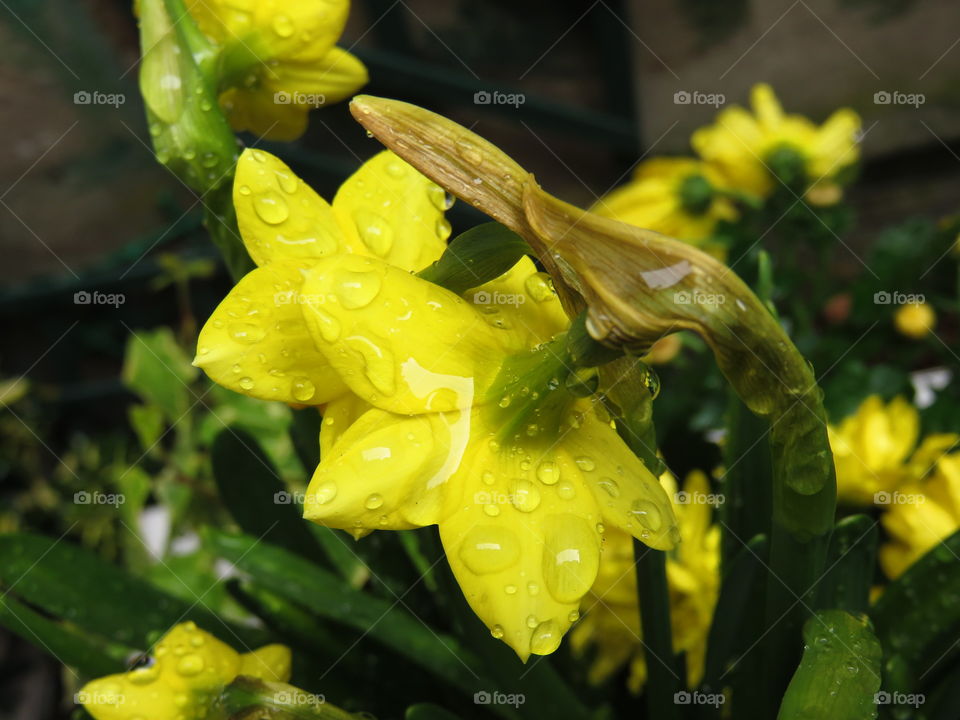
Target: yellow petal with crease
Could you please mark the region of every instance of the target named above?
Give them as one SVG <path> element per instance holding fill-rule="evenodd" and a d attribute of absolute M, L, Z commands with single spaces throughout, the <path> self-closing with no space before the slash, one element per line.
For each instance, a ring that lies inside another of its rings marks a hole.
<path fill-rule="evenodd" d="M 323 416 L 320 434 L 320 459 L 327 457 L 336 442 L 354 422 L 372 407 L 368 402 L 349 391 L 341 396 L 330 401 L 323 409 Z"/>
<path fill-rule="evenodd" d="M 271 94 L 279 92 L 287 93 L 291 102 L 303 104 L 310 109 L 338 102 L 354 95 L 369 79 L 366 68 L 360 60 L 345 50 L 335 47 L 317 61 L 305 62 L 281 62 L 263 74 L 264 90 Z"/>
<path fill-rule="evenodd" d="M 346 235 L 351 252 L 376 257 L 405 270 L 420 271 L 439 258 L 445 249 L 451 226 L 444 218 L 445 202 L 444 191 L 390 151 L 383 151 L 369 160 L 341 186 L 332 203 L 335 212 Z"/>
<path fill-rule="evenodd" d="M 297 262 L 288 261 L 272 263 L 247 273 L 215 310 L 201 331 L 198 341 L 198 353 L 194 363 L 218 384 L 251 397 L 293 404 L 321 404 L 346 392 L 346 387 L 334 370 L 315 346 L 301 311 L 303 271 Z"/>
<path fill-rule="evenodd" d="M 316 259 L 342 251 L 342 235 L 329 204 L 318 195 L 284 163 L 280 159 L 265 151 L 248 149 L 242 153 L 237 165 L 233 194 L 240 231 L 251 258 L 259 265 L 282 259 Z"/>
<path fill-rule="evenodd" d="M 292 655 L 288 647 L 278 644 L 271 644 L 240 656 L 241 665 L 238 674 L 259 678 L 272 682 L 288 682 L 291 674 Z"/>
<path fill-rule="evenodd" d="M 479 398 L 498 372 L 504 351 L 495 333 L 463 299 L 444 289 L 376 259 L 352 255 L 341 255 L 317 261 L 309 272 L 302 293 L 315 302 L 301 306 L 317 346 L 352 391 L 376 407 L 402 414 L 414 414 L 468 408 Z"/>

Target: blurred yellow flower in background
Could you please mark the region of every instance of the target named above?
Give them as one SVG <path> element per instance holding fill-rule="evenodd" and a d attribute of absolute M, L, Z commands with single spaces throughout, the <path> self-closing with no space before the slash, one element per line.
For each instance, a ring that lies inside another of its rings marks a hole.
<path fill-rule="evenodd" d="M 347 20 L 350 5 L 348 0 L 261 0 L 239 3 L 228 0 L 187 0 L 187 7 L 201 29 L 218 47 L 219 101 L 233 128 L 238 131 L 248 130 L 270 140 L 294 140 L 305 132 L 309 110 L 350 97 L 368 81 L 366 67 L 350 53 L 335 46 Z"/>
<path fill-rule="evenodd" d="M 960 528 L 960 452 L 940 457 L 932 474 L 928 479 L 905 485 L 891 501 L 882 518 L 882 524 L 891 539 L 880 548 L 879 557 L 881 566 L 888 577 L 892 579 L 898 577 L 912 564 L 941 541 Z"/>
<path fill-rule="evenodd" d="M 921 339 L 929 334 L 934 328 L 936 324 L 936 313 L 930 305 L 924 302 L 902 304 L 896 311 L 894 315 L 894 326 L 900 334 L 913 339 Z"/>
<path fill-rule="evenodd" d="M 675 510 L 683 541 L 667 558 L 667 569 L 674 651 L 686 653 L 688 685 L 694 688 L 702 679 L 706 654 L 706 641 L 719 591 L 719 559 L 720 527 L 711 523 L 710 486 L 706 475 L 698 470 L 687 475 L 682 494 L 676 493 L 676 482 L 668 472 L 659 478 L 667 490 L 678 501 Z M 585 616 L 571 633 L 572 648 L 580 655 L 593 650 L 593 661 L 588 674 L 593 684 L 603 683 L 626 663 L 630 665 L 628 684 L 632 692 L 638 692 L 646 680 L 646 663 L 641 641 L 635 563 L 632 539 L 625 533 L 613 531 L 606 536 L 597 580 L 581 604 Z"/>
<path fill-rule="evenodd" d="M 843 419 L 838 426 L 829 426 L 829 435 L 837 472 L 838 500 L 857 505 L 884 504 L 885 497 L 908 483 L 918 481 L 928 473 L 942 455 L 960 440 L 957 434 L 933 434 L 926 436 L 917 448 L 920 432 L 920 418 L 917 409 L 903 397 L 896 397 L 886 405 L 879 395 L 871 395 L 863 401 L 854 414 Z"/>
<path fill-rule="evenodd" d="M 291 651 L 280 644 L 269 645 L 242 655 L 210 634 L 200 629 L 192 622 L 178 624 L 162 637 L 144 663 L 124 673 L 109 676 L 88 682 L 77 695 L 77 699 L 96 720 L 197 720 L 208 717 L 211 707 L 224 687 L 240 674 L 273 682 L 288 682 L 291 671 Z"/>
<path fill-rule="evenodd" d="M 814 204 L 828 205 L 838 201 L 842 193 L 836 180 L 838 173 L 855 163 L 860 156 L 856 137 L 861 127 L 860 117 L 852 109 L 844 108 L 835 111 L 820 127 L 804 116 L 785 114 L 771 87 L 765 84 L 757 84 L 751 91 L 752 113 L 738 106 L 732 106 L 720 112 L 714 124 L 701 128 L 694 132 L 691 142 L 696 152 L 721 175 L 730 187 L 760 197 L 766 197 L 776 189 L 779 179 L 790 187 L 796 185 L 807 192 L 807 200 Z"/>
<path fill-rule="evenodd" d="M 693 158 L 665 157 L 643 161 L 637 166 L 632 180 L 602 198 L 591 208 L 592 212 L 701 246 L 710 238 L 719 220 L 734 221 L 739 215 L 731 199 L 720 192 L 725 186 L 723 177 L 710 166 Z"/>

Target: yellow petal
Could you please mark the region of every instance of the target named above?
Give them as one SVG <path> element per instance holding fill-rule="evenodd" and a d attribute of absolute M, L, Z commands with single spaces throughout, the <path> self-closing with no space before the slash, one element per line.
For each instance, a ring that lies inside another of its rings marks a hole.
<path fill-rule="evenodd" d="M 781 106 L 772 89 L 768 84 L 762 83 L 754 86 L 751 91 L 751 103 L 761 126 L 768 132 L 776 129 L 783 120 L 783 112 Z"/>
<path fill-rule="evenodd" d="M 489 386 L 503 359 L 503 350 L 495 333 L 463 299 L 444 289 L 376 259 L 352 255 L 341 255 L 319 260 L 310 271 L 302 292 L 318 302 L 302 306 L 317 346 L 352 391 L 376 407 L 402 414 L 443 411 L 471 407 L 474 401 Z"/>
<path fill-rule="evenodd" d="M 329 204 L 318 195 L 277 157 L 264 151 L 247 149 L 243 152 L 238 161 L 233 190 L 233 196 L 240 231 L 251 258 L 260 266 L 279 259 L 315 259 L 342 251 L 342 235 Z"/>
<path fill-rule="evenodd" d="M 298 261 L 274 262 L 248 273 L 230 292 L 213 313 L 201 331 L 198 341 L 198 353 L 194 362 L 215 382 L 236 392 L 266 400 L 274 400 L 290 404 L 321 404 L 345 392 L 346 388 L 338 375 L 314 345 L 302 312 L 302 271 Z"/>
<path fill-rule="evenodd" d="M 273 67 L 264 76 L 264 84 L 273 92 L 287 93 L 291 102 L 305 104 L 309 109 L 338 102 L 354 95 L 369 79 L 366 68 L 360 60 L 350 53 L 334 46 L 327 54 L 317 61 L 305 62 L 282 62 Z"/>
<path fill-rule="evenodd" d="M 252 4 L 254 8 L 254 20 L 261 42 L 267 49 L 267 56 L 272 59 L 307 61 L 320 59 L 328 53 L 342 33 L 349 11 L 349 0 L 257 0 Z M 236 5 L 229 0 L 214 0 L 221 5 Z"/>
<path fill-rule="evenodd" d="M 240 656 L 240 668 L 238 674 L 255 677 L 272 682 L 288 682 L 290 678 L 292 658 L 290 649 L 284 645 L 276 644 L 271 644 Z"/>
<path fill-rule="evenodd" d="M 351 252 L 376 257 L 405 270 L 417 272 L 437 260 L 446 248 L 446 241 L 450 234 L 450 226 L 444 217 L 446 204 L 444 191 L 390 151 L 382 151 L 369 160 L 341 186 L 333 201 L 333 208 L 346 234 Z"/>
<path fill-rule="evenodd" d="M 330 401 L 323 409 L 323 417 L 320 434 L 320 458 L 326 458 L 336 442 L 353 423 L 372 407 L 369 403 L 351 392 L 347 391 L 341 396 Z"/>
<path fill-rule="evenodd" d="M 308 108 L 299 104 L 278 102 L 274 92 L 265 86 L 248 89 L 242 88 L 230 88 L 220 94 L 219 103 L 233 129 L 238 132 L 248 131 L 262 139 L 281 141 L 292 141 L 301 136 L 306 129 Z"/>
<path fill-rule="evenodd" d="M 496 637 L 509 644 L 524 662 L 530 654 L 548 654 L 555 651 L 568 627 L 576 620 L 580 599 L 588 592 L 597 575 L 601 542 L 600 511 L 590 494 L 576 479 L 568 459 L 539 452 L 540 462 L 525 451 L 496 450 L 483 442 L 456 480 L 465 486 L 457 510 L 440 524 L 441 537 L 449 563 L 471 607 Z M 547 484 L 537 477 L 541 462 L 551 463 Z"/>
<path fill-rule="evenodd" d="M 534 263 L 528 256 L 524 256 L 506 273 L 494 280 L 466 292 L 464 296 L 491 326 L 510 331 L 502 334 L 512 351 L 521 352 L 548 341 L 568 327 L 569 321 L 547 275 L 538 271 Z"/>
<path fill-rule="evenodd" d="M 601 421 L 593 410 L 585 410 L 579 428 L 565 433 L 558 443 L 573 459 L 601 509 L 604 522 L 627 532 L 651 547 L 660 550 L 671 550 L 680 539 L 671 501 L 659 482 L 630 450 L 608 423 Z"/>
<path fill-rule="evenodd" d="M 321 461 L 308 487 L 304 514 L 305 518 L 325 526 L 349 530 L 358 535 L 377 529 L 406 529 L 438 523 L 444 516 L 444 499 L 450 495 L 448 482 L 462 462 L 470 432 L 471 416 L 469 411 L 402 416 L 374 408 L 366 412 L 344 432 L 332 449 Z"/>

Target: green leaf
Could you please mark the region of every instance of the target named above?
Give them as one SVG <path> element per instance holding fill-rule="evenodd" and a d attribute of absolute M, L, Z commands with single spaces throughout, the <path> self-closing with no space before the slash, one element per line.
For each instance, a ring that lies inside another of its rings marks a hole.
<path fill-rule="evenodd" d="M 129 407 L 129 417 L 130 423 L 136 434 L 142 449 L 149 454 L 154 450 L 163 433 L 165 425 L 164 418 L 164 412 L 162 408 L 153 404 L 136 404 Z"/>
<path fill-rule="evenodd" d="M 414 663 L 462 690 L 473 694 L 482 684 L 471 668 L 477 667 L 477 659 L 454 638 L 436 633 L 416 617 L 400 602 L 377 598 L 348 587 L 332 574 L 281 548 L 261 543 L 248 536 L 227 534 L 208 528 L 208 540 L 226 559 L 255 578 L 257 582 L 295 603 L 307 601 L 317 615 L 360 630 L 409 659 Z"/>
<path fill-rule="evenodd" d="M 872 608 L 870 614 L 885 652 L 885 689 L 907 692 L 920 688 L 924 680 L 929 680 L 935 668 L 940 669 L 946 666 L 951 649 L 955 650 L 956 629 L 960 624 L 960 566 L 957 559 L 960 554 L 960 530 L 941 542 L 911 566 L 907 571 L 888 586 Z"/>
<path fill-rule="evenodd" d="M 326 558 L 307 527 L 295 496 L 286 490 L 275 469 L 258 444 L 256 439 L 239 429 L 225 428 L 214 439 L 212 450 L 212 468 L 221 498 L 234 519 L 243 531 L 266 542 L 279 546 L 320 564 L 326 564 Z"/>
<path fill-rule="evenodd" d="M 116 657 L 112 657 L 94 642 L 67 626 L 45 617 L 8 594 L 0 597 L 0 623 L 29 642 L 42 648 L 64 665 L 76 668 L 80 673 L 88 677 L 96 677 L 121 672 L 124 668 L 124 662 Z"/>
<path fill-rule="evenodd" d="M 519 235 L 497 222 L 489 222 L 474 227 L 453 239 L 439 260 L 418 273 L 419 277 L 442 286 L 455 293 L 459 294 L 495 279 L 513 267 L 524 254 L 532 254 L 532 250 Z"/>
<path fill-rule="evenodd" d="M 188 384 L 196 378 L 198 370 L 191 365 L 190 360 L 176 341 L 170 328 L 160 328 L 154 331 L 136 332 L 128 339 L 122 374 L 124 384 L 148 402 L 160 407 L 169 422 L 176 422 L 189 409 L 191 396 Z"/>
<path fill-rule="evenodd" d="M 458 720 L 460 717 L 452 713 L 437 705 L 426 703 L 420 703 L 407 708 L 405 715 L 405 720 Z"/>
<path fill-rule="evenodd" d="M 66 619 L 85 631 L 134 648 L 146 648 L 157 633 L 164 632 L 176 623 L 192 620 L 204 629 L 231 644 L 243 643 L 248 646 L 263 644 L 264 636 L 259 631 L 224 623 L 205 608 L 202 598 L 193 602 L 178 599 L 107 563 L 97 556 L 64 540 L 26 533 L 0 536 L 0 583 L 5 589 L 52 616 Z"/>
<path fill-rule="evenodd" d="M 820 581 L 818 607 L 841 609 L 854 613 L 866 613 L 869 606 L 869 595 L 876 565 L 876 552 L 879 533 L 876 520 L 865 515 L 855 515 L 843 519 L 837 524 L 831 539 L 828 552 L 827 571 Z"/>
<path fill-rule="evenodd" d="M 322 418 L 315 408 L 307 408 L 293 412 L 293 420 L 290 427 L 290 435 L 297 455 L 306 473 L 312 476 L 320 460 L 319 449 L 319 438 Z"/>
<path fill-rule="evenodd" d="M 880 687 L 881 647 L 865 616 L 857 617 L 844 611 L 828 610 L 817 614 L 808 620 L 804 627 L 805 650 L 801 663 L 789 685 L 778 715 L 778 720 L 809 720 L 813 718 L 836 720 L 865 720 L 877 717 L 877 707 L 874 698 Z"/>
<path fill-rule="evenodd" d="M 669 593 L 666 575 L 666 554 L 662 551 L 650 549 L 634 538 L 633 544 L 636 561 L 637 587 L 640 607 L 640 621 L 644 646 L 647 657 L 647 682 L 644 693 L 648 716 L 660 720 L 680 717 L 674 694 L 682 687 L 680 665 L 674 652 L 672 643 Z"/>

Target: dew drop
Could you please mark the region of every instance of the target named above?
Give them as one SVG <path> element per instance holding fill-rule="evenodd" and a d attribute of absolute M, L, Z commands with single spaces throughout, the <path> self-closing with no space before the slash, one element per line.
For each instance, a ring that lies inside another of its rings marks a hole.
<path fill-rule="evenodd" d="M 437 219 L 435 229 L 438 239 L 445 242 L 451 234 L 452 230 L 451 224 L 446 218 L 441 216 L 441 217 Z"/>
<path fill-rule="evenodd" d="M 313 398 L 316 389 L 314 384 L 308 378 L 300 376 L 295 378 L 292 383 L 292 394 L 295 399 L 300 402 L 306 402 Z"/>
<path fill-rule="evenodd" d="M 233 340 L 246 345 L 251 345 L 260 342 L 266 335 L 266 330 L 261 326 L 253 323 L 233 322 L 228 327 L 228 331 Z"/>
<path fill-rule="evenodd" d="M 589 589 L 595 579 L 599 565 L 598 541 L 591 527 L 581 518 L 572 514 L 551 515 L 547 521 L 542 561 L 544 577 L 547 588 L 553 598 L 562 603 L 570 603 L 578 601 Z"/>
<path fill-rule="evenodd" d="M 509 584 L 504 587 L 504 592 L 508 595 L 515 595 L 518 589 L 516 585 Z"/>
<path fill-rule="evenodd" d="M 272 24 L 273 31 L 280 37 L 285 38 L 292 36 L 295 30 L 294 25 L 290 18 L 283 14 L 279 14 L 274 17 Z"/>
<path fill-rule="evenodd" d="M 298 181 L 296 177 L 290 173 L 279 170 L 275 172 L 279 185 L 283 191 L 289 194 L 295 193 L 298 187 Z"/>
<path fill-rule="evenodd" d="M 540 623 L 535 615 L 529 615 L 526 620 L 527 627 L 531 629 L 535 629 Z"/>
<path fill-rule="evenodd" d="M 245 390 L 251 390 L 255 384 L 252 378 L 246 376 L 241 378 L 238 382 L 240 387 Z"/>
<path fill-rule="evenodd" d="M 195 654 L 187 654 L 178 661 L 176 668 L 178 674 L 188 677 L 196 676 L 202 672 L 205 666 L 202 656 Z"/>
<path fill-rule="evenodd" d="M 551 619 L 537 626 L 533 633 L 530 642 L 530 650 L 532 654 L 545 655 L 552 653 L 559 647 L 562 637 L 562 633 L 557 623 Z"/>
<path fill-rule="evenodd" d="M 580 470 L 589 472 L 596 469 L 596 465 L 594 460 L 588 456 L 580 456 L 575 459 L 575 463 Z"/>
<path fill-rule="evenodd" d="M 661 528 L 663 519 L 659 508 L 653 503 L 647 500 L 636 500 L 631 504 L 630 513 L 640 524 L 652 532 L 656 532 Z"/>
<path fill-rule="evenodd" d="M 337 283 L 335 289 L 336 294 L 345 309 L 349 310 L 358 309 L 368 306 L 378 295 L 382 285 L 380 276 L 372 272 L 341 271 L 337 278 Z"/>
<path fill-rule="evenodd" d="M 566 500 L 572 500 L 575 496 L 575 488 L 572 482 L 568 480 L 561 480 L 557 486 L 557 493 L 560 498 Z"/>
<path fill-rule="evenodd" d="M 498 505 L 491 503 L 485 504 L 483 510 L 486 515 L 490 517 L 495 517 L 500 515 L 500 509 Z"/>
<path fill-rule="evenodd" d="M 266 223 L 273 225 L 281 224 L 287 220 L 289 216 L 289 208 L 285 199 L 279 193 L 269 190 L 257 195 L 254 199 L 254 209 L 257 215 Z"/>
<path fill-rule="evenodd" d="M 386 165 L 386 170 L 389 175 L 395 178 L 401 178 L 405 176 L 407 172 L 406 166 L 398 160 L 393 160 Z"/>
<path fill-rule="evenodd" d="M 316 321 L 320 334 L 323 340 L 328 343 L 333 343 L 337 341 L 341 334 L 341 326 L 338 320 L 328 313 L 310 304 L 309 308 Z"/>
<path fill-rule="evenodd" d="M 491 634 L 493 638 L 498 639 L 502 639 L 504 635 L 504 629 L 499 625 L 495 625 L 491 630 Z"/>
<path fill-rule="evenodd" d="M 504 527 L 488 525 L 476 525 L 469 531 L 460 546 L 458 554 L 460 559 L 471 572 L 480 575 L 494 573 L 512 566 L 518 561 L 520 554 L 520 547 L 516 537 L 512 531 Z"/>
<path fill-rule="evenodd" d="M 383 504 L 384 501 L 381 495 L 375 493 L 368 496 L 365 502 L 365 507 L 370 510 L 374 510 L 380 508 Z"/>
<path fill-rule="evenodd" d="M 617 498 L 620 494 L 620 490 L 619 486 L 615 480 L 609 477 L 602 477 L 596 485 L 606 492 L 606 494 L 613 498 Z"/>
<path fill-rule="evenodd" d="M 376 213 L 365 209 L 359 209 L 353 212 L 353 218 L 362 241 L 371 252 L 380 257 L 385 257 L 391 250 L 394 239 L 394 231 L 388 221 Z"/>
<path fill-rule="evenodd" d="M 538 464 L 536 471 L 536 475 L 539 481 L 548 486 L 554 485 L 559 481 L 560 475 L 559 467 L 556 462 L 550 461 L 543 461 Z"/>
<path fill-rule="evenodd" d="M 541 494 L 537 487 L 530 481 L 523 479 L 514 480 L 511 490 L 511 500 L 514 507 L 521 512 L 531 512 L 539 506 L 541 501 Z"/>
<path fill-rule="evenodd" d="M 554 296 L 553 290 L 549 280 L 549 276 L 545 273 L 536 273 L 529 276 L 524 283 L 527 294 L 537 302 L 544 302 L 550 299 Z"/>
<path fill-rule="evenodd" d="M 534 582 L 529 582 L 527 586 L 527 590 L 529 595 L 533 596 L 537 596 L 540 592 L 540 588 L 538 584 Z"/>
<path fill-rule="evenodd" d="M 336 497 L 338 490 L 336 485 L 332 482 L 327 482 L 318 487 L 314 492 L 312 498 L 314 502 L 321 505 L 329 503 Z"/>

